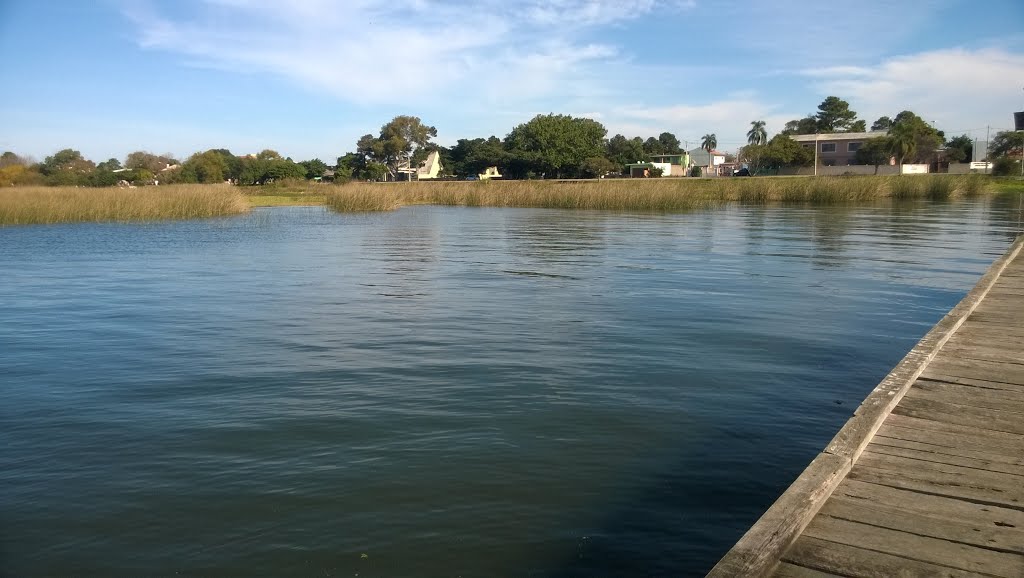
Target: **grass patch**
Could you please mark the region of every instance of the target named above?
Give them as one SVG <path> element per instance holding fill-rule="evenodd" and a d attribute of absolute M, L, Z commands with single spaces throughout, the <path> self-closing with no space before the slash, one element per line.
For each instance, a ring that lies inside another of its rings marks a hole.
<path fill-rule="evenodd" d="M 253 207 L 286 206 L 303 206 L 320 205 L 324 204 L 324 195 L 320 194 L 290 193 L 287 192 L 279 194 L 246 194 L 245 197 L 249 204 Z"/>
<path fill-rule="evenodd" d="M 78 222 L 126 222 L 217 217 L 248 212 L 250 205 L 236 187 L 225 185 L 171 185 L 157 187 L 127 188 L 29 187 L 0 188 L 0 225 L 40 224 Z"/>
<path fill-rule="evenodd" d="M 682 212 L 714 207 L 733 201 L 750 204 L 763 204 L 772 202 L 805 203 L 820 205 L 870 201 L 878 199 L 926 199 L 939 200 L 982 194 L 991 188 L 987 177 L 976 175 L 909 175 L 901 176 L 827 177 L 778 177 L 699 179 L 618 179 L 575 181 L 507 181 L 383 183 L 351 183 L 326 189 L 324 204 L 339 212 L 392 210 L 407 205 L 425 204 L 465 206 L 556 208 L 652 212 Z"/>

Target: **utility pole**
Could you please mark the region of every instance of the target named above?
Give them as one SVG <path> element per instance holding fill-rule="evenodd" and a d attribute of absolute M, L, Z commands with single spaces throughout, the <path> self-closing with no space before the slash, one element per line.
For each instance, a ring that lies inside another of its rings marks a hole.
<path fill-rule="evenodd" d="M 985 171 L 987 175 L 990 172 L 988 154 L 989 146 L 990 126 L 986 125 L 986 144 L 985 151 L 986 167 Z"/>
<path fill-rule="evenodd" d="M 814 176 L 817 176 L 818 168 L 818 151 L 819 147 L 818 140 L 818 134 L 816 131 L 815 135 L 814 148 L 815 152 L 814 159 Z"/>

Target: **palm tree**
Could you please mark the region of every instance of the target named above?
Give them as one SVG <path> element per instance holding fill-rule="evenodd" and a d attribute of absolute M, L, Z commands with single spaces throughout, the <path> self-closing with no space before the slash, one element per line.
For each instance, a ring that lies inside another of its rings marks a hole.
<path fill-rule="evenodd" d="M 751 121 L 752 128 L 747 132 L 748 144 L 755 144 L 759 145 L 767 143 L 767 133 L 765 129 L 766 122 L 762 120 Z"/>
<path fill-rule="evenodd" d="M 711 153 L 717 146 L 717 136 L 713 133 L 705 134 L 702 138 L 701 148 L 708 151 L 709 157 L 708 173 L 710 174 L 713 169 L 713 157 Z"/>
<path fill-rule="evenodd" d="M 911 157 L 915 154 L 917 145 L 914 132 L 901 125 L 895 125 L 890 132 L 889 137 L 890 150 L 897 159 L 900 174 L 903 174 L 903 164 L 906 158 Z"/>

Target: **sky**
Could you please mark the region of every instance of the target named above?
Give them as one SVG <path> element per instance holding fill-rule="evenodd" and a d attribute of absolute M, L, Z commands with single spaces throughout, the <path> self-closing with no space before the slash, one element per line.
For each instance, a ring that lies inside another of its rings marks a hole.
<path fill-rule="evenodd" d="M 870 125 L 877 117 L 910 109 L 951 136 L 965 134 L 983 141 L 987 131 L 1012 129 L 1012 112 L 1024 108 L 1024 3 L 1019 0 L 863 0 L 844 4 L 782 0 L 479 0 L 474 2 L 421 0 L 0 0 L 0 147 L 38 160 L 68 146 L 97 161 L 141 150 L 183 158 L 213 147 L 244 154 L 271 148 L 298 161 L 318 157 L 330 163 L 398 114 L 414 115 L 438 129 L 437 142 L 451 147 L 459 138 L 501 136 L 540 113 L 593 117 L 615 134 L 647 138 L 669 130 L 693 149 L 705 133 L 716 133 L 720 150 L 736 151 L 753 120 L 765 120 L 770 135 L 780 131 L 786 121 L 810 114 L 827 95 L 840 96 Z"/>

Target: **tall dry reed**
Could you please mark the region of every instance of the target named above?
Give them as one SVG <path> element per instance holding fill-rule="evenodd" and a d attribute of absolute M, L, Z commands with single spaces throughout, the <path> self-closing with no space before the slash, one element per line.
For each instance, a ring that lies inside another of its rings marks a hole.
<path fill-rule="evenodd" d="M 0 225 L 36 224 L 99 221 L 123 222 L 202 218 L 239 214 L 249 210 L 250 205 L 236 187 L 225 185 L 172 185 L 159 187 L 121 188 L 33 187 L 0 188 Z"/>
<path fill-rule="evenodd" d="M 406 183 L 351 183 L 332 188 L 325 196 L 325 204 L 338 211 L 383 211 L 416 204 L 504 207 L 523 207 L 657 212 L 681 212 L 712 207 L 734 201 L 751 204 L 761 204 L 773 202 L 828 204 L 871 201 L 877 199 L 939 199 L 982 194 L 989 184 L 983 177 L 976 175 L 908 175 L 899 176 L 736 178 L 704 179 L 616 179 L 573 181 L 491 181 L 475 182 L 429 181 Z"/>

